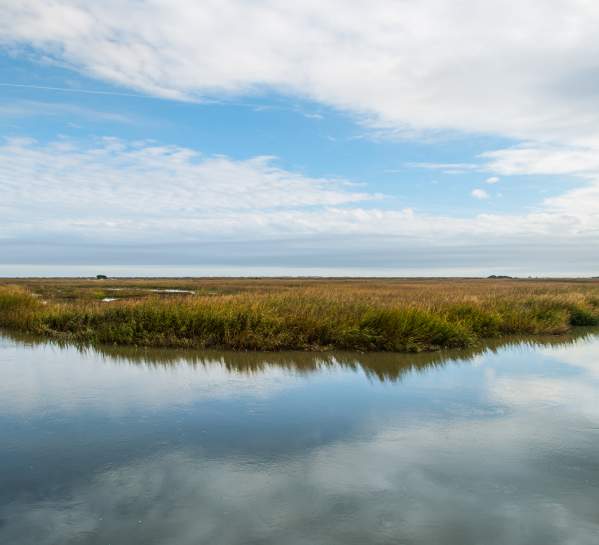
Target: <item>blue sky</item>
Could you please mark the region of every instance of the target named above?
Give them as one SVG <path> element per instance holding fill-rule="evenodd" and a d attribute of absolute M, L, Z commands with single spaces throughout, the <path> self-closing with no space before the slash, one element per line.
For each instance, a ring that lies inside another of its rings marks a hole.
<path fill-rule="evenodd" d="M 591 52 L 599 48 L 592 26 L 599 10 L 585 3 L 555 0 L 552 11 L 542 1 L 523 7 L 514 1 L 512 16 L 468 2 L 468 16 L 450 1 L 383 3 L 369 11 L 351 1 L 295 7 L 275 2 L 204 4 L 162 1 L 105 3 L 64 0 L 49 3 L 27 0 L 20 5 L 0 4 L 0 189 L 5 196 L 0 207 L 0 274 L 86 274 L 100 268 L 114 274 L 194 274 L 483 275 L 495 273 L 523 275 L 585 275 L 599 272 L 599 259 L 587 250 L 599 240 L 599 123 L 597 67 Z"/>

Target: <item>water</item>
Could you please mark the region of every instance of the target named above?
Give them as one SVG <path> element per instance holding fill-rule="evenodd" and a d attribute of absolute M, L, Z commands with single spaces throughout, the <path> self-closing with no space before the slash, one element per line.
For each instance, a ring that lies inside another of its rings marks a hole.
<path fill-rule="evenodd" d="M 382 355 L 241 354 L 103 349 L 97 352 L 0 336 L 0 543 L 17 544 L 170 544 L 421 544 L 466 545 L 473 544 L 596 545 L 599 541 L 599 337 L 592 335 L 492 346 L 476 351 L 414 356 Z"/>

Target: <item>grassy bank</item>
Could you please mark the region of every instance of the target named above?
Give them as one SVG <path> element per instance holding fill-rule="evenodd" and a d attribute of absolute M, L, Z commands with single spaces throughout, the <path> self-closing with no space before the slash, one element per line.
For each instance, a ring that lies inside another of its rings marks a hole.
<path fill-rule="evenodd" d="M 481 339 L 517 334 L 563 334 L 573 327 L 599 324 L 599 282 L 439 281 L 375 280 L 217 280 L 187 279 L 183 280 L 119 280 L 111 281 L 75 280 L 39 280 L 0 285 L 0 326 L 17 331 L 33 333 L 85 343 L 168 347 L 216 347 L 240 350 L 319 350 L 336 348 L 345 350 L 415 352 L 446 348 L 474 346 Z M 151 290 L 187 289 L 194 293 L 177 293 Z M 106 302 L 101 299 L 118 295 L 119 300 Z"/>

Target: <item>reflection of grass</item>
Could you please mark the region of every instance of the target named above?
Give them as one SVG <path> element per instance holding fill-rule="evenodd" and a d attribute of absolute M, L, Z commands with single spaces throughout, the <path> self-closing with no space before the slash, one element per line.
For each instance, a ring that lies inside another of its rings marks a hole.
<path fill-rule="evenodd" d="M 599 324 L 599 282 L 468 281 L 332 280 L 187 280 L 175 281 L 157 280 L 110 281 L 60 280 L 32 281 L 0 286 L 0 325 L 19 331 L 36 333 L 84 343 L 150 346 L 197 347 L 225 347 L 239 350 L 332 349 L 415 352 L 445 348 L 475 346 L 480 339 L 517 334 L 554 334 L 567 332 L 572 326 Z M 195 290 L 195 294 L 158 294 L 138 288 L 174 288 Z M 117 295 L 126 299 L 106 304 L 97 301 L 101 298 Z"/>
<path fill-rule="evenodd" d="M 454 362 L 467 362 L 482 355 L 516 347 L 566 346 L 585 341 L 592 335 L 599 335 L 598 328 L 577 328 L 563 335 L 513 336 L 481 342 L 475 347 L 464 349 L 448 349 L 431 352 L 404 354 L 384 352 L 357 353 L 336 351 L 332 352 L 246 352 L 144 347 L 105 345 L 90 346 L 83 344 L 75 346 L 83 353 L 97 353 L 111 361 L 154 368 L 168 368 L 182 366 L 201 367 L 222 366 L 231 373 L 257 375 L 273 369 L 281 369 L 295 373 L 308 374 L 324 369 L 338 367 L 364 372 L 368 377 L 382 381 L 399 381 L 408 372 L 422 372 Z M 10 332 L 5 333 L 14 340 L 25 345 L 52 343 L 65 348 L 71 344 L 59 338 L 44 339 L 40 336 Z"/>

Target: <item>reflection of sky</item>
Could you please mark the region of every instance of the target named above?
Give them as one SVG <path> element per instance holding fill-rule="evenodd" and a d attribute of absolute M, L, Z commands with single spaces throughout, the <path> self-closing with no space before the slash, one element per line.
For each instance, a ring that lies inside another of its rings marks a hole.
<path fill-rule="evenodd" d="M 1 346 L 4 371 L 0 388 L 0 407 L 3 413 L 34 414 L 42 410 L 66 412 L 93 409 L 116 415 L 133 408 L 151 410 L 166 406 L 191 404 L 196 400 L 205 398 L 222 399 L 247 395 L 262 397 L 272 392 L 291 386 L 292 380 L 288 373 L 275 369 L 263 376 L 244 376 L 231 374 L 217 362 L 212 366 L 197 368 L 181 365 L 177 366 L 149 367 L 142 365 L 125 365 L 113 362 L 91 351 L 82 353 L 73 348 L 61 348 L 50 345 L 40 345 L 29 351 L 24 351 L 22 347 L 5 340 Z"/>
<path fill-rule="evenodd" d="M 495 370 L 488 371 L 489 381 L 488 385 L 489 397 L 506 406 L 522 409 L 553 411 L 561 415 L 565 412 L 587 419 L 590 426 L 599 424 L 599 341 L 579 342 L 564 346 L 541 347 L 535 353 L 533 359 L 524 354 L 522 359 L 528 359 L 527 364 L 521 366 L 519 373 L 507 372 L 503 365 Z"/>
<path fill-rule="evenodd" d="M 6 485 L 0 493 L 0 542 L 12 543 L 60 544 L 77 535 L 82 543 L 386 543 L 402 538 L 409 543 L 494 543 L 593 544 L 599 530 L 595 507 L 599 502 L 597 378 L 592 352 L 599 355 L 597 339 L 558 348 L 505 348 L 464 361 L 405 375 L 399 383 L 383 383 L 366 379 L 363 372 L 335 366 L 307 375 L 271 366 L 256 374 L 229 373 L 222 365 L 159 367 L 118 364 L 92 354 L 42 345 L 28 349 L 5 340 L 0 347 L 3 377 L 0 387 L 0 404 L 4 446 L 0 456 Z"/>

